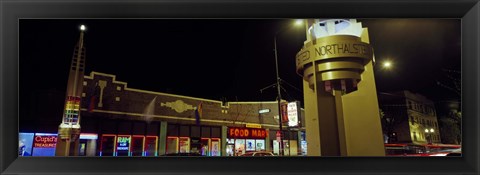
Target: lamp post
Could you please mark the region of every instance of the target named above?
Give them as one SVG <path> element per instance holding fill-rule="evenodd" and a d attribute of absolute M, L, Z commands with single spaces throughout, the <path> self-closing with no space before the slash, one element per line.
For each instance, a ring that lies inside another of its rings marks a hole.
<path fill-rule="evenodd" d="M 277 99 L 278 104 L 279 126 L 280 137 L 279 150 L 279 155 L 283 155 L 283 151 L 284 147 L 283 142 L 283 133 L 282 120 L 281 101 L 281 93 L 280 80 L 281 80 L 279 76 L 278 62 L 277 45 L 277 35 L 283 31 L 284 30 L 278 30 L 274 35 L 274 51 L 275 55 L 276 75 L 276 79 Z M 303 22 L 302 20 L 296 20 L 295 23 L 296 26 L 300 26 Z"/>

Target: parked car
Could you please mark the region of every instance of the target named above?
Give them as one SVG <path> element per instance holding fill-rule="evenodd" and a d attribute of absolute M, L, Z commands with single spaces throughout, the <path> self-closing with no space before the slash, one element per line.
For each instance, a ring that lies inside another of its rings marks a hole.
<path fill-rule="evenodd" d="M 271 152 L 263 151 L 260 151 L 256 152 L 248 152 L 244 154 L 240 155 L 241 156 L 276 156 Z"/>

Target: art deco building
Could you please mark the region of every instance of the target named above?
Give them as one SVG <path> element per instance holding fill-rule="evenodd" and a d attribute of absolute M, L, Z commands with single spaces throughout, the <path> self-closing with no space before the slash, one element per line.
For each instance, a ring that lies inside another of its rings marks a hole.
<path fill-rule="evenodd" d="M 92 72 L 89 76 L 84 76 L 81 108 L 82 124 L 82 133 L 80 141 L 80 155 L 99 156 L 157 156 L 170 153 L 195 152 L 210 156 L 231 156 L 240 152 L 266 150 L 278 153 L 278 148 L 276 135 L 279 125 L 277 105 L 277 101 L 255 102 L 226 102 L 137 89 L 128 87 L 126 82 L 117 81 L 115 75 L 96 72 Z M 284 155 L 295 155 L 302 154 L 301 146 L 304 141 L 304 130 L 301 126 L 303 117 L 299 117 L 299 127 L 284 128 L 284 139 L 286 147 Z M 299 114 L 302 115 L 304 111 L 300 110 Z"/>

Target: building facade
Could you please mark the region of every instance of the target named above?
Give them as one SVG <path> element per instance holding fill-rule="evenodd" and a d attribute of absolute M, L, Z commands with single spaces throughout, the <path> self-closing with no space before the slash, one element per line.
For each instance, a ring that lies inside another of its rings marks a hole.
<path fill-rule="evenodd" d="M 206 156 L 234 156 L 243 154 L 250 151 L 271 151 L 279 155 L 278 132 L 279 124 L 277 101 L 255 102 L 226 102 L 129 88 L 126 82 L 117 81 L 116 76 L 92 71 L 89 75 L 84 76 L 80 107 L 80 116 L 81 132 L 79 137 L 78 156 L 161 156 L 167 154 L 196 152 Z M 287 123 L 283 123 L 283 138 L 284 146 L 283 155 L 289 156 L 306 155 L 305 131 L 302 127 L 303 119 L 303 110 L 298 109 L 298 127 L 287 127 Z M 43 135 L 48 134 L 49 138 L 56 134 L 37 128 L 34 132 L 43 134 L 35 135 L 34 140 L 46 140 Z M 49 144 L 55 144 L 52 140 Z"/>
<path fill-rule="evenodd" d="M 384 114 L 382 121 L 384 132 L 388 139 L 385 142 L 392 143 L 412 143 L 416 144 L 435 143 L 441 143 L 440 135 L 437 116 L 434 103 L 422 95 L 413 93 L 409 91 L 399 91 L 401 92 L 389 93 L 379 93 L 379 105 Z"/>

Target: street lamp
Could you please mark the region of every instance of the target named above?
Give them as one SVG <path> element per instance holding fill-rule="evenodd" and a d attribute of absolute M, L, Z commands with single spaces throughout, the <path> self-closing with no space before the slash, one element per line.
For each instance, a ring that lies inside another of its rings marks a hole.
<path fill-rule="evenodd" d="M 429 129 L 425 129 L 425 133 L 427 134 L 427 142 L 432 143 L 432 138 L 431 138 L 434 132 L 434 129 L 432 128 L 431 127 L 429 131 Z M 429 134 L 430 133 L 432 134 Z"/>
<path fill-rule="evenodd" d="M 383 63 L 383 67 L 387 69 L 391 68 L 392 64 L 390 61 L 386 61 Z"/>
<path fill-rule="evenodd" d="M 281 98 L 281 93 L 280 80 L 278 66 L 277 44 L 277 35 L 282 32 L 284 31 L 282 30 L 280 30 L 276 32 L 274 36 L 274 49 L 275 55 L 276 73 L 276 77 L 277 97 L 278 105 L 279 125 L 280 138 L 279 149 L 279 155 L 283 155 L 283 151 L 284 147 L 283 142 L 283 130 L 282 125 Z M 303 20 L 296 20 L 295 23 L 296 26 L 302 26 L 299 24 L 303 24 Z"/>

